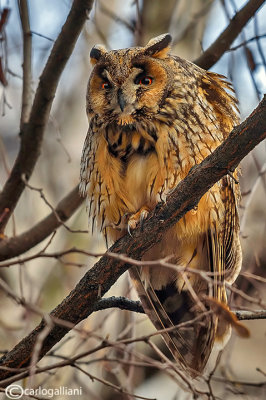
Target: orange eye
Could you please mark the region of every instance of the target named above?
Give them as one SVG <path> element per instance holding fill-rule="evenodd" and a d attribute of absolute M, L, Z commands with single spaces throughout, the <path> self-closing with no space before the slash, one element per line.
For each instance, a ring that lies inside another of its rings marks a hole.
<path fill-rule="evenodd" d="M 110 89 L 112 87 L 110 83 L 107 81 L 103 82 L 101 85 L 102 89 Z"/>
<path fill-rule="evenodd" d="M 140 77 L 137 81 L 136 83 L 138 84 L 147 86 L 152 84 L 153 80 L 154 79 L 149 76 L 143 76 L 145 77 Z"/>

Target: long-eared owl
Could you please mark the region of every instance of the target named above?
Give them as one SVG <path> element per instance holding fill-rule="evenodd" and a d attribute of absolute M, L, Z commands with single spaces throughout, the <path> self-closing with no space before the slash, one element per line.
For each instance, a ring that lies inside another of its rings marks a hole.
<path fill-rule="evenodd" d="M 146 46 L 109 51 L 98 45 L 92 48 L 90 56 L 94 67 L 89 81 L 87 95 L 87 112 L 90 123 L 82 154 L 80 193 L 88 199 L 89 216 L 110 241 L 114 241 L 139 224 L 143 224 L 149 212 L 161 201 L 166 201 L 167 195 L 188 173 L 193 166 L 199 163 L 223 142 L 238 121 L 236 101 L 229 84 L 223 76 L 203 70 L 192 63 L 170 54 L 171 35 L 165 34 L 149 41 Z M 232 284 L 239 273 L 242 258 L 239 237 L 239 227 L 237 207 L 239 194 L 235 171 L 233 176 L 226 176 L 214 185 L 201 199 L 197 208 L 190 211 L 177 223 L 165 233 L 164 238 L 144 255 L 145 266 L 130 268 L 130 274 L 146 313 L 157 329 L 170 328 L 183 322 L 194 321 L 186 324 L 185 330 L 178 328 L 166 331 L 163 337 L 175 359 L 194 376 L 202 372 L 215 344 L 223 346 L 230 336 L 230 326 L 215 314 L 210 312 L 210 303 L 206 300 L 211 299 L 226 308 L 227 301 L 225 283 Z M 171 262 L 177 268 L 168 268 L 158 265 L 149 266 L 147 261 L 161 259 L 171 255 Z M 189 270 L 184 274 L 184 267 Z"/>

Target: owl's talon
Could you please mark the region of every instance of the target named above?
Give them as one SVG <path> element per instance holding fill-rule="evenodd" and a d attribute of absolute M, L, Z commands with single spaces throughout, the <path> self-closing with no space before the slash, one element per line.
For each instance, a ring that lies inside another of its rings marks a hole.
<path fill-rule="evenodd" d="M 130 231 L 130 226 L 129 223 L 127 229 L 130 236 L 132 237 L 131 230 Z"/>
<path fill-rule="evenodd" d="M 132 230 L 136 229 L 136 228 L 139 222 L 140 225 L 140 228 L 142 232 L 143 230 L 144 222 L 148 215 L 150 210 L 149 209 L 148 207 L 144 206 L 138 211 L 138 212 L 130 216 L 128 220 L 128 232 L 132 237 L 131 232 Z"/>
<path fill-rule="evenodd" d="M 140 228 L 142 232 L 144 227 L 144 222 L 148 216 L 149 212 L 149 211 L 145 209 L 146 210 L 142 210 L 140 217 Z"/>

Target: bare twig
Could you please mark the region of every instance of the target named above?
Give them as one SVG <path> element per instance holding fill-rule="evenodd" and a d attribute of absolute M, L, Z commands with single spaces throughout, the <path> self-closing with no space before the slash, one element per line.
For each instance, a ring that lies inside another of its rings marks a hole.
<path fill-rule="evenodd" d="M 118 386 L 102 378 L 97 377 L 91 374 L 87 371 L 82 368 L 76 364 L 73 364 L 73 366 L 82 372 L 86 375 L 93 381 L 95 380 L 123 394 L 125 394 L 133 398 L 144 400 L 157 400 L 153 398 L 149 398 L 141 396 L 128 392 L 125 388 L 121 387 Z"/>
<path fill-rule="evenodd" d="M 20 124 L 20 128 L 22 131 L 23 124 L 28 122 L 30 115 L 31 108 L 32 104 L 32 92 L 31 88 L 32 74 L 32 36 L 30 28 L 28 0 L 18 0 L 18 3 L 23 34 L 23 65 L 22 63 L 23 71 L 23 79 L 22 100 L 22 104 Z"/>
<path fill-rule="evenodd" d="M 110 9 L 105 6 L 101 3 L 100 4 L 100 9 L 104 15 L 108 16 L 116 22 L 120 23 L 121 24 L 125 27 L 131 32 L 135 31 L 134 30 L 134 27 L 132 23 L 130 23 L 125 19 L 122 18 L 117 14 Z"/>
<path fill-rule="evenodd" d="M 52 38 L 48 37 L 47 36 L 32 30 L 31 29 L 31 33 L 38 36 L 43 38 L 49 41 L 54 42 L 54 40 Z"/>
<path fill-rule="evenodd" d="M 238 12 L 235 15 L 229 24 L 226 28 L 208 49 L 207 49 L 193 62 L 196 64 L 205 69 L 208 69 L 214 65 L 228 49 L 247 23 L 250 20 L 266 0 L 249 0 L 247 4 Z"/>
<path fill-rule="evenodd" d="M 266 310 L 247 311 L 246 311 L 243 310 L 239 311 L 234 311 L 235 314 L 239 321 L 240 320 L 253 320 L 262 319 L 266 319 Z"/>
<path fill-rule="evenodd" d="M 48 248 L 46 243 L 45 247 L 36 253 L 30 256 L 24 258 L 20 258 L 12 261 L 1 263 L 0 264 L 0 268 L 8 267 L 19 264 L 23 264 L 30 261 L 34 260 L 37 258 L 54 258 L 62 261 L 62 259 L 66 256 L 70 254 L 76 253 L 77 254 L 81 254 L 85 256 L 98 257 L 103 256 L 103 253 L 96 253 L 88 252 L 84 250 L 73 247 L 68 249 L 56 252 L 47 253 L 44 251 Z M 51 238 L 48 243 L 48 244 L 51 242 Z"/>
<path fill-rule="evenodd" d="M 49 201 L 46 197 L 42 188 L 38 188 L 34 187 L 28 183 L 24 176 L 22 176 L 22 180 L 24 181 L 25 185 L 25 186 L 34 191 L 38 192 L 40 195 L 40 196 L 46 205 L 51 209 L 55 216 L 59 224 L 63 226 L 70 232 L 75 233 L 88 233 L 88 230 L 74 230 L 68 227 L 60 217 L 56 210 Z"/>
<path fill-rule="evenodd" d="M 261 35 L 259 34 L 258 19 L 256 15 L 254 18 L 254 27 L 256 39 L 256 42 L 258 50 L 259 53 L 265 70 L 266 68 L 266 59 L 263 48 L 261 44 L 260 38 L 266 37 L 266 35 Z"/>
<path fill-rule="evenodd" d="M 228 51 L 234 51 L 254 41 L 259 42 L 259 39 L 266 38 L 266 34 L 262 34 L 257 36 L 257 35 L 252 37 L 248 39 L 247 39 L 239 44 L 235 46 L 231 47 L 230 48 Z"/>
<path fill-rule="evenodd" d="M 66 220 L 71 217 L 78 207 L 82 204 L 83 200 L 79 195 L 78 190 L 78 185 L 73 190 L 66 195 L 58 204 L 54 210 L 50 214 L 27 231 L 17 236 L 0 240 L 0 261 L 15 257 L 27 251 L 45 239 Z"/>
<path fill-rule="evenodd" d="M 261 276 L 259 276 L 247 271 L 243 271 L 245 272 L 241 272 L 241 276 L 242 275 L 245 277 L 253 279 L 263 283 L 266 283 L 266 278 L 265 278 Z"/>

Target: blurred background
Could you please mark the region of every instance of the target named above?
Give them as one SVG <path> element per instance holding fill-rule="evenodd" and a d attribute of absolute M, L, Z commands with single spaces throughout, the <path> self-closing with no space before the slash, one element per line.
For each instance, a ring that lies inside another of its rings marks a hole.
<path fill-rule="evenodd" d="M 45 197 L 53 207 L 78 183 L 80 158 L 88 126 L 85 108 L 86 87 L 90 72 L 89 53 L 92 46 L 101 42 L 108 50 L 146 44 L 150 38 L 169 31 L 174 39 L 172 53 L 193 61 L 210 45 L 225 28 L 233 16 L 246 2 L 241 0 L 175 0 L 161 1 L 97 0 L 60 81 L 45 134 L 41 154 L 30 182 L 31 187 L 42 188 Z M 131 343 L 123 352 L 120 347 L 102 350 L 81 360 L 79 365 L 90 375 L 70 366 L 36 376 L 30 381 L 33 386 L 82 388 L 83 399 L 128 399 L 133 397 L 121 393 L 106 385 L 107 381 L 145 399 L 192 399 L 193 395 L 187 391 L 181 381 L 170 376 L 158 364 L 159 356 L 143 343 Z M 236 294 L 231 300 L 231 306 L 236 309 L 261 309 L 266 301 L 265 289 L 266 273 L 266 146 L 264 141 L 242 162 L 240 183 L 242 192 L 241 213 L 241 232 L 244 257 L 242 274 L 236 282 L 238 288 L 259 302 L 245 300 Z M 4 185 L 19 149 L 20 114 L 21 110 L 23 47 L 19 9 L 16 1 L 0 0 L 0 12 L 9 7 L 9 18 L 1 33 L 0 54 L 6 85 L 0 85 L 0 191 Z M 0 270 L 0 276 L 18 296 L 48 312 L 65 297 L 96 259 L 78 254 L 70 254 L 62 259 L 36 257 L 31 261 L 23 262 L 25 255 L 20 255 L 17 264 Z M 234 334 L 224 352 L 212 382 L 213 398 L 234 399 L 266 399 L 266 320 L 245 321 L 251 333 L 250 339 L 242 339 Z M 266 90 L 266 10 L 265 3 L 246 26 L 231 47 L 211 69 L 228 77 L 232 82 L 239 100 L 241 120 L 248 116 L 256 106 Z M 89 337 L 73 330 L 40 363 L 41 367 L 90 349 L 106 337 L 113 340 L 145 334 L 153 330 L 147 318 L 125 311 L 111 310 L 98 312 L 78 327 L 93 332 Z M 55 41 L 69 12 L 72 2 L 67 0 L 28 0 L 29 14 L 32 37 L 32 94 L 36 90 L 40 76 Z M 74 246 L 93 253 L 105 252 L 105 244 L 100 236 L 79 232 L 88 230 L 88 219 L 84 203 L 66 224 L 72 231 L 61 226 L 52 239 L 48 239 L 27 252 L 27 256 L 36 254 L 48 244 L 47 252 L 62 251 Z M 36 326 L 40 318 L 17 303 L 1 290 L 0 329 L 0 352 L 5 353 Z M 27 230 L 43 218 L 51 211 L 38 192 L 26 187 L 5 233 L 8 237 L 18 235 Z M 136 298 L 126 273 L 114 286 L 108 294 Z M 206 383 L 198 383 L 206 391 Z M 74 398 L 65 394 L 62 399 Z M 26 379 L 21 385 L 30 385 Z M 141 360 L 140 353 L 146 357 Z"/>

